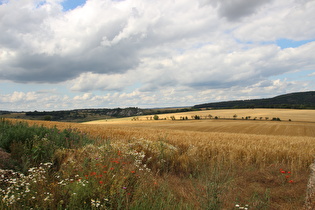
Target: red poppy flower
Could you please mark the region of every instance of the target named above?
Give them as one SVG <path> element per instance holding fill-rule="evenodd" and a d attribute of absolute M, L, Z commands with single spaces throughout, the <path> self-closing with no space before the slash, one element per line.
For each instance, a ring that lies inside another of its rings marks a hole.
<path fill-rule="evenodd" d="M 290 180 L 289 183 L 294 183 L 294 181 L 292 180 Z"/>

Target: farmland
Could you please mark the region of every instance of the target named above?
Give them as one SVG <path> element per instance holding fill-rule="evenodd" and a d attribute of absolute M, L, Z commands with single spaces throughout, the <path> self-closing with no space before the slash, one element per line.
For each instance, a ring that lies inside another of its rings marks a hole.
<path fill-rule="evenodd" d="M 315 151 L 315 110 L 309 110 L 236 109 L 232 110 L 207 110 L 195 112 L 164 114 L 159 115 L 159 120 L 151 120 L 151 116 L 142 116 L 128 118 L 94 121 L 79 124 L 42 121 L 27 121 L 29 125 L 43 125 L 51 128 L 55 127 L 61 130 L 72 128 L 86 134 L 95 140 L 92 146 L 84 146 L 70 151 L 73 156 L 62 155 L 64 163 L 70 158 L 73 163 L 82 164 L 88 156 L 94 157 L 104 155 L 102 148 L 108 144 L 126 158 L 133 150 L 144 155 L 140 162 L 142 169 L 147 168 L 150 174 L 141 174 L 142 178 L 134 189 L 127 193 L 134 194 L 134 198 L 128 197 L 129 203 L 121 204 L 127 208 L 144 207 L 158 209 L 162 207 L 168 209 L 176 208 L 181 209 L 235 209 L 235 205 L 245 206 L 249 205 L 250 209 L 301 209 L 305 198 L 307 181 L 309 176 L 309 165 L 313 162 Z M 61 163 L 61 168 L 69 173 L 69 165 Z M 148 186 L 150 190 L 145 195 L 141 194 Z M 147 199 L 147 203 L 139 203 L 143 197 Z M 272 118 L 278 118 L 282 121 L 271 121 Z M 201 116 L 199 120 L 193 119 L 196 115 Z M 177 120 L 170 120 L 172 115 Z M 180 120 L 187 116 L 188 120 Z M 53 156 L 61 157 L 57 153 Z M 115 180 L 117 184 L 122 180 Z M 179 205 L 174 206 L 174 201 Z"/>
<path fill-rule="evenodd" d="M 315 137 L 315 110 L 300 110 L 256 109 L 236 109 L 232 110 L 209 110 L 183 113 L 167 114 L 158 115 L 160 119 L 168 119 L 166 120 L 150 120 L 151 116 L 139 116 L 137 120 L 134 121 L 132 117 L 126 118 L 93 121 L 84 123 L 86 125 L 105 125 L 109 126 L 114 125 L 118 127 L 164 129 L 169 132 L 169 130 L 177 130 L 192 131 L 209 132 L 232 133 L 269 135 L 298 136 L 304 136 Z M 272 118 L 280 118 L 282 122 L 271 121 Z M 201 116 L 201 120 L 193 120 L 192 117 L 197 116 Z M 170 120 L 171 115 L 175 117 L 175 121 Z M 248 116 L 252 117 L 248 120 L 243 120 Z M 179 120 L 186 117 L 190 120 Z M 218 119 L 214 119 L 217 115 Z M 238 117 L 232 117 L 236 115 Z M 211 115 L 211 120 L 209 117 Z"/>

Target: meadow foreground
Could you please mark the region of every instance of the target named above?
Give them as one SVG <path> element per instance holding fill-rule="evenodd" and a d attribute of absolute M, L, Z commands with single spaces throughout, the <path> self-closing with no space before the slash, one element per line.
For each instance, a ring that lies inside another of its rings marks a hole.
<path fill-rule="evenodd" d="M 54 195 L 55 200 L 50 203 L 51 207 L 57 208 L 61 198 L 71 208 L 74 193 L 80 193 L 80 202 L 87 203 L 86 208 L 93 208 L 93 202 L 99 201 L 99 208 L 156 209 L 236 209 L 247 205 L 251 209 L 302 209 L 304 202 L 309 172 L 309 165 L 313 162 L 315 151 L 315 123 L 311 121 L 314 111 L 310 110 L 307 114 L 300 112 L 293 113 L 291 121 L 283 121 L 257 120 L 253 120 L 254 113 L 249 120 L 218 119 L 184 120 L 150 120 L 145 116 L 138 120 L 125 119 L 113 121 L 93 122 L 83 124 L 36 121 L 28 121 L 29 125 L 41 125 L 52 128 L 56 126 L 60 131 L 71 128 L 86 135 L 93 139 L 93 143 L 82 145 L 73 145 L 68 148 L 56 149 L 50 158 L 59 166 L 54 171 L 65 178 L 79 176 L 81 180 L 94 180 L 93 188 L 89 188 L 91 194 L 85 194 L 73 186 L 67 185 L 67 192 L 64 196 Z M 104 171 L 116 170 L 116 165 L 120 169 L 108 176 L 104 177 Z M 237 115 L 242 116 L 235 110 L 228 110 Z M 197 113 L 186 113 L 182 115 L 192 116 Z M 127 193 L 117 189 L 128 189 Z M 285 118 L 278 115 L 273 117 Z"/>

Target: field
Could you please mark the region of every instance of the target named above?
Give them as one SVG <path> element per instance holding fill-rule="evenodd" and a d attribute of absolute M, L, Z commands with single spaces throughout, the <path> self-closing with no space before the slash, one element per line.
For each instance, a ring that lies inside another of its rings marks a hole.
<path fill-rule="evenodd" d="M 140 192 L 145 191 L 146 186 L 150 188 L 146 198 L 148 202 L 143 206 L 152 204 L 156 206 L 145 206 L 155 209 L 207 209 L 237 209 L 236 205 L 244 206 L 248 205 L 250 209 L 302 209 L 305 199 L 307 182 L 309 177 L 309 165 L 314 161 L 315 147 L 315 110 L 238 109 L 240 110 L 206 110 L 202 111 L 159 115 L 159 120 L 153 120 L 153 116 L 141 116 L 134 118 L 129 118 L 94 121 L 80 124 L 39 121 L 27 121 L 31 125 L 35 124 L 62 129 L 75 129 L 92 137 L 95 141 L 90 149 L 92 157 L 100 153 L 98 149 L 110 143 L 111 148 L 115 148 L 123 154 L 128 154 L 134 150 L 144 155 L 141 163 L 150 170 L 150 178 L 143 175 L 144 182 L 138 186 Z M 84 160 L 78 155 L 71 158 L 79 162 Z M 154 180 L 154 184 L 148 185 L 147 180 Z M 131 205 L 124 204 L 126 208 L 135 208 Z M 270 121 L 274 118 L 278 118 L 282 121 Z M 195 120 L 196 114 L 201 119 Z M 176 120 L 170 120 L 174 116 Z M 83 149 L 77 149 L 78 153 Z M 134 193 L 139 193 L 136 189 Z"/>
<path fill-rule="evenodd" d="M 105 125 L 110 126 L 114 125 L 117 127 L 165 129 L 166 131 L 173 130 L 195 131 L 204 132 L 234 133 L 267 135 L 271 136 L 275 135 L 290 136 L 304 136 L 315 137 L 315 110 L 298 110 L 264 109 L 234 109 L 232 110 L 211 110 L 191 112 L 170 114 L 164 114 L 158 115 L 160 119 L 168 119 L 166 120 L 152 120 L 154 116 L 139 116 L 136 121 L 131 117 L 106 120 L 100 120 L 83 123 L 87 125 L 91 124 L 96 125 Z M 196 115 L 201 117 L 201 120 L 192 120 Z M 282 121 L 270 121 L 274 118 L 278 118 Z M 169 120 L 173 115 L 177 121 Z M 179 120 L 186 117 L 189 119 L 187 120 Z M 249 120 L 244 120 L 245 118 L 250 116 Z M 214 119 L 217 115 L 218 119 Z M 211 120 L 208 116 L 211 115 Z"/>

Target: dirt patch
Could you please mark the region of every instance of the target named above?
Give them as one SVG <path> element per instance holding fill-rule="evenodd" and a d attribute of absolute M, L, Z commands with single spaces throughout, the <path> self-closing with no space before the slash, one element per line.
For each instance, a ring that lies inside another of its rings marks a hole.
<path fill-rule="evenodd" d="M 5 169 L 10 168 L 10 166 L 12 163 L 11 154 L 6 152 L 4 149 L 0 148 L 0 169 Z"/>

